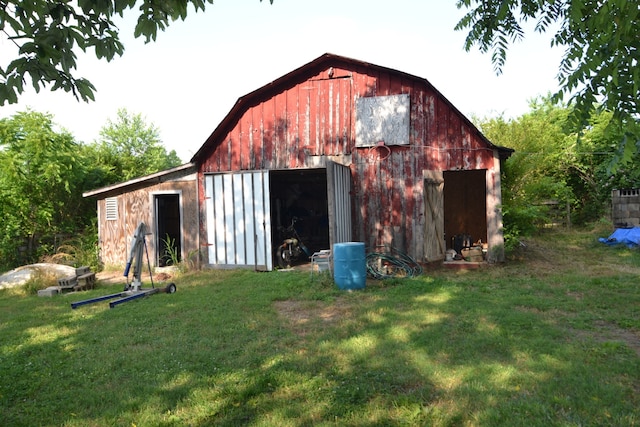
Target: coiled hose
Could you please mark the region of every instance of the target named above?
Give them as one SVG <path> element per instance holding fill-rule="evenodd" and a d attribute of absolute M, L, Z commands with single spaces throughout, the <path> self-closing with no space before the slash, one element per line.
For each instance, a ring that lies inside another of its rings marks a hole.
<path fill-rule="evenodd" d="M 408 278 L 417 276 L 422 274 L 423 270 L 419 263 L 408 255 L 399 251 L 395 248 L 383 246 L 378 246 L 375 251 L 368 251 L 366 258 L 366 263 L 367 273 L 370 277 L 380 280 L 392 278 Z"/>

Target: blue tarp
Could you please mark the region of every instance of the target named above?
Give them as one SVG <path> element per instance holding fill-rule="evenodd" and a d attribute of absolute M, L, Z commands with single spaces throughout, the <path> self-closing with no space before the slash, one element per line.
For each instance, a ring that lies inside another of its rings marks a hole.
<path fill-rule="evenodd" d="M 611 245 L 624 244 L 628 246 L 628 247 L 632 247 L 640 245 L 640 227 L 634 227 L 630 228 L 621 228 L 617 229 L 607 238 L 600 238 L 599 241 L 606 244 Z"/>

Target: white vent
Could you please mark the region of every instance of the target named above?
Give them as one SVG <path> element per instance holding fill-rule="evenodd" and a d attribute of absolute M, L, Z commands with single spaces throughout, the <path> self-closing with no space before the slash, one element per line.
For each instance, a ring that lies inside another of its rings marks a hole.
<path fill-rule="evenodd" d="M 117 220 L 118 218 L 118 201 L 117 197 L 111 197 L 105 199 L 106 215 L 106 220 Z"/>

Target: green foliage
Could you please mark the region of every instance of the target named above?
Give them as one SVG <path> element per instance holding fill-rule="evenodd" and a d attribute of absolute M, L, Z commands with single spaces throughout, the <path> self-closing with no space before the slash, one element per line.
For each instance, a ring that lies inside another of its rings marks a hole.
<path fill-rule="evenodd" d="M 155 126 L 146 124 L 141 115 L 131 115 L 124 110 L 118 111 L 118 121 L 109 123 L 103 128 L 101 142 L 87 145 L 78 144 L 66 130 L 57 130 L 51 115 L 28 110 L 0 120 L 0 201 L 0 215 L 3 220 L 0 224 L 0 270 L 4 271 L 48 257 L 76 265 L 89 265 L 98 270 L 97 235 L 95 200 L 82 198 L 83 192 L 125 180 L 171 168 L 182 163 L 174 151 L 167 153 L 159 138 L 159 131 Z"/>
<path fill-rule="evenodd" d="M 168 153 L 161 142 L 159 129 L 153 124 L 147 124 L 142 114 L 131 114 L 125 109 L 118 109 L 116 121 L 108 120 L 101 130 L 99 141 L 89 146 L 93 160 L 93 164 L 99 165 L 99 171 L 96 171 L 97 176 L 108 184 L 125 181 L 134 178 L 154 173 L 180 165 L 181 161 L 174 150 Z"/>
<path fill-rule="evenodd" d="M 56 132 L 50 115 L 29 111 L 25 111 L 10 118 L 0 119 L 0 198 L 3 202 L 0 206 L 0 214 L 3 219 L 0 229 L 0 258 L 3 264 L 14 264 L 22 260 L 33 261 L 39 256 L 37 249 L 45 242 L 52 246 L 59 235 L 63 235 L 83 226 L 85 218 L 77 214 L 88 204 L 82 198 L 82 184 L 86 169 L 78 145 L 70 134 L 65 131 Z"/>
<path fill-rule="evenodd" d="M 5 67 L 0 67 L 0 105 L 17 102 L 18 95 L 23 93 L 28 75 L 36 92 L 50 84 L 52 90 L 62 89 L 85 101 L 94 100 L 95 87 L 86 79 L 75 77 L 77 48 L 84 52 L 92 49 L 98 59 L 110 60 L 124 53 L 124 46 L 119 39 L 119 30 L 112 19 L 116 14 L 121 16 L 139 3 L 140 15 L 134 33 L 136 37 L 143 36 L 147 42 L 156 39 L 158 29 L 163 30 L 174 20 L 186 18 L 188 4 L 193 5 L 196 11 L 205 9 L 205 3 L 213 3 L 213 0 L 172 0 L 159 2 L 151 0 L 97 1 L 81 0 L 77 2 L 62 2 L 7 0 L 0 8 L 0 28 L 16 46 L 16 58 Z"/>
<path fill-rule="evenodd" d="M 640 186 L 640 155 L 636 153 L 630 163 L 613 173 L 610 166 L 615 160 L 619 138 L 625 131 L 612 132 L 613 113 L 603 111 L 594 113 L 586 130 L 580 131 L 571 122 L 572 108 L 556 104 L 550 95 L 531 101 L 530 112 L 512 120 L 506 120 L 501 117 L 484 120 L 478 123 L 484 134 L 495 143 L 513 148 L 516 152 L 504 163 L 502 185 L 506 248 L 511 249 L 517 247 L 519 238 L 532 235 L 544 225 L 555 222 L 548 202 L 554 202 L 558 209 L 571 206 L 571 222 L 580 225 L 596 220 L 607 213 L 612 188 L 632 188 Z"/>
<path fill-rule="evenodd" d="M 38 269 L 34 271 L 29 279 L 22 286 L 22 290 L 28 295 L 36 295 L 39 290 L 45 289 L 48 287 L 57 285 L 57 280 L 54 275 L 45 273 L 45 272 Z"/>
<path fill-rule="evenodd" d="M 175 239 L 172 239 L 168 233 L 165 239 L 162 239 L 165 248 L 164 252 L 164 256 L 168 260 L 166 261 L 167 265 L 179 266 L 180 262 L 180 255 L 176 246 Z"/>
<path fill-rule="evenodd" d="M 140 12 L 133 36 L 145 38 L 145 42 L 156 41 L 158 30 L 163 31 L 174 21 L 186 19 L 190 4 L 195 12 L 204 11 L 207 4 L 213 4 L 214 0 L 122 0 L 39 1 L 5 0 L 0 3 L 0 31 L 7 35 L 14 48 L 14 59 L 7 65 L 0 65 L 0 105 L 17 102 L 19 95 L 24 92 L 28 78 L 36 92 L 51 85 L 51 90 L 64 90 L 87 102 L 93 100 L 96 89 L 90 81 L 85 78 L 75 76 L 78 49 L 84 52 L 92 50 L 97 58 L 109 61 L 123 54 L 125 47 L 120 41 L 118 28 L 112 19 L 136 9 Z"/>
<path fill-rule="evenodd" d="M 500 73 L 506 61 L 506 53 L 510 44 L 523 38 L 525 23 L 532 20 L 536 22 L 534 31 L 545 32 L 553 27 L 556 31 L 550 45 L 563 47 L 566 51 L 559 67 L 558 78 L 561 90 L 553 96 L 557 102 L 568 96 L 573 107 L 570 117 L 572 125 L 580 130 L 586 129 L 596 109 L 611 112 L 612 116 L 604 130 L 611 138 L 615 135 L 621 137 L 616 142 L 617 154 L 612 160 L 610 172 L 629 164 L 638 150 L 637 145 L 640 140 L 640 130 L 637 125 L 637 119 L 640 112 L 640 73 L 637 68 L 640 58 L 640 9 L 638 0 L 579 1 L 565 0 L 457 0 L 457 7 L 470 9 L 456 26 L 457 30 L 469 29 L 465 44 L 467 51 L 476 44 L 482 53 L 492 51 L 492 59 L 496 72 Z"/>
<path fill-rule="evenodd" d="M 56 263 L 70 265 L 74 267 L 89 266 L 93 272 L 100 271 L 102 267 L 99 261 L 99 250 L 97 232 L 97 220 L 94 213 L 93 224 L 82 233 L 78 232 L 75 236 L 63 241 L 56 249 L 55 253 L 47 258 Z"/>

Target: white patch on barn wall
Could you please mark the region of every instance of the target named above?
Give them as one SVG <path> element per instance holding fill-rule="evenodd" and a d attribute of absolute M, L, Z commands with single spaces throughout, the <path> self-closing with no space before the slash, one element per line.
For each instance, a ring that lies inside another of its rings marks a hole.
<path fill-rule="evenodd" d="M 369 147 L 377 145 L 382 142 L 386 145 L 408 145 L 410 129 L 410 99 L 408 94 L 370 97 L 364 97 L 356 99 L 356 147 Z"/>

